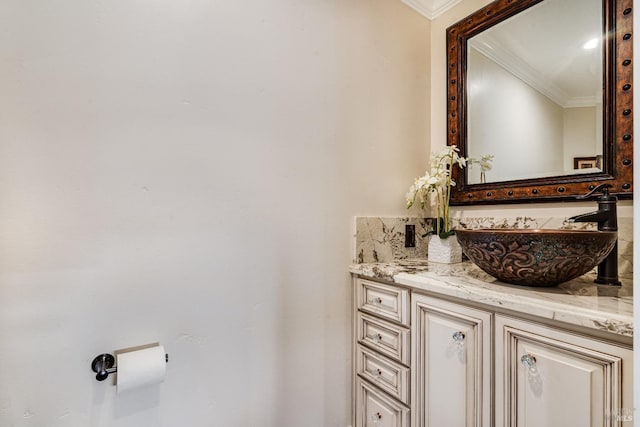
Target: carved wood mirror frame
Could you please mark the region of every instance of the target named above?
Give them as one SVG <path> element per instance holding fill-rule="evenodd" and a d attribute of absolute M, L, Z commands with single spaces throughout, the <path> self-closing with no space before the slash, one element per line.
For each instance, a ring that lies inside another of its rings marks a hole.
<path fill-rule="evenodd" d="M 455 167 L 452 173 L 457 186 L 452 189 L 451 205 L 538 202 L 574 200 L 577 195 L 583 195 L 600 184 L 607 183 L 611 185 L 611 192 L 622 199 L 632 199 L 633 185 L 633 41 L 632 37 L 633 25 L 632 0 L 603 0 L 604 34 L 609 34 L 603 47 L 603 87 L 604 91 L 603 110 L 604 159 L 602 172 L 579 175 L 571 175 L 476 184 L 467 184 L 466 170 Z M 467 156 L 467 101 L 466 97 L 467 47 L 468 39 L 544 0 L 497 0 L 448 28 L 447 32 L 448 82 L 447 121 L 448 145 L 457 145 L 462 156 Z"/>

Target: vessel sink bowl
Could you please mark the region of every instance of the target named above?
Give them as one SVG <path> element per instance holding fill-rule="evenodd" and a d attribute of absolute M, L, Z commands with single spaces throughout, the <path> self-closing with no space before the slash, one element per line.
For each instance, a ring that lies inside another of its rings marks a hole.
<path fill-rule="evenodd" d="M 555 286 L 587 273 L 605 259 L 616 243 L 617 231 L 600 231 L 549 229 L 477 229 L 475 230 L 456 230 L 456 235 L 465 255 L 474 263 L 487 273 L 501 281 L 517 285 L 543 287 Z"/>

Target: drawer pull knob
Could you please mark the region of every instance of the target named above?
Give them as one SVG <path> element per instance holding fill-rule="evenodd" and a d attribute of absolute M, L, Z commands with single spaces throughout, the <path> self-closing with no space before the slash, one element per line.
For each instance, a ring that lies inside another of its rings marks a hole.
<path fill-rule="evenodd" d="M 520 359 L 522 366 L 530 370 L 535 370 L 536 366 L 536 359 L 533 355 L 529 354 L 525 354 Z"/>
<path fill-rule="evenodd" d="M 375 337 L 375 341 L 377 342 L 381 342 L 383 340 L 383 336 L 382 335 L 378 333 Z"/>
<path fill-rule="evenodd" d="M 383 419 L 382 418 L 382 415 L 379 411 L 371 416 L 371 421 L 375 424 L 377 424 L 379 420 Z"/>
<path fill-rule="evenodd" d="M 464 344 L 465 336 L 466 335 L 462 332 L 460 331 L 456 331 L 452 336 L 453 341 L 457 344 L 462 345 L 460 344 Z"/>
<path fill-rule="evenodd" d="M 379 369 L 376 370 L 377 374 L 378 377 L 382 375 L 382 371 Z"/>
<path fill-rule="evenodd" d="M 369 302 L 374 305 L 381 305 L 382 303 L 382 299 L 379 297 L 375 297 L 377 298 L 372 298 Z"/>

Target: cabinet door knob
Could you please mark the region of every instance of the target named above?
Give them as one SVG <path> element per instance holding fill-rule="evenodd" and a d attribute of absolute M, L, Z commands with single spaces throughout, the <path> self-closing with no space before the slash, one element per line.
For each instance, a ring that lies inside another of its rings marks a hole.
<path fill-rule="evenodd" d="M 530 370 L 535 369 L 536 365 L 536 359 L 533 355 L 529 354 L 524 354 L 520 359 L 522 366 Z"/>
<path fill-rule="evenodd" d="M 462 332 L 460 331 L 456 331 L 452 336 L 453 341 L 457 344 L 463 344 L 465 339 L 465 334 Z"/>

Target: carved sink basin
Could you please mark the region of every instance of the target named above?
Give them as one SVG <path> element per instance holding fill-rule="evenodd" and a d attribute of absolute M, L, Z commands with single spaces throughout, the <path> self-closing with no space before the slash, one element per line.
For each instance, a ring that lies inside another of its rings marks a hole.
<path fill-rule="evenodd" d="M 476 230 L 456 230 L 456 235 L 465 255 L 474 263 L 487 273 L 501 281 L 517 285 L 542 287 L 555 286 L 587 273 L 605 259 L 616 243 L 617 233 L 612 231 L 562 230 L 542 229 L 478 229 Z"/>

